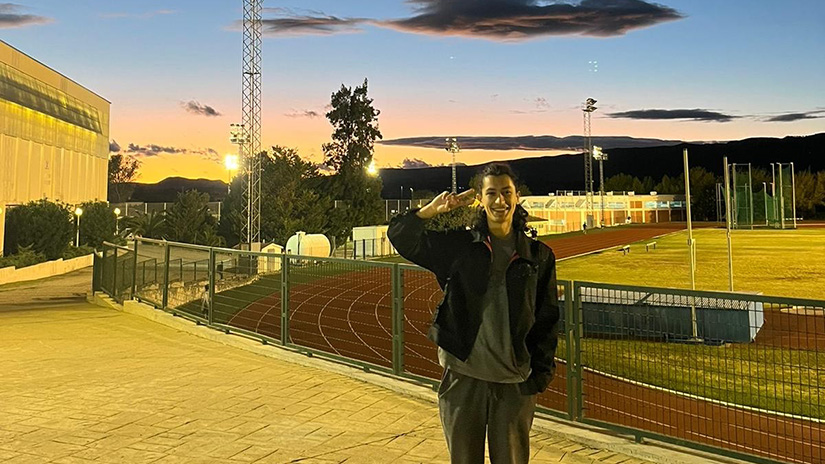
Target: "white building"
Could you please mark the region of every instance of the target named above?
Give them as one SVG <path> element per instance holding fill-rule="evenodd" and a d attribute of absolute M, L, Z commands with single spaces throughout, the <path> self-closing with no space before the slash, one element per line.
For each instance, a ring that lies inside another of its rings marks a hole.
<path fill-rule="evenodd" d="M 45 198 L 71 204 L 95 200 L 106 200 L 109 144 L 109 120 L 110 102 L 59 73 L 0 40 L 0 254 L 2 254 L 6 215 L 9 206 L 18 205 Z"/>
<path fill-rule="evenodd" d="M 654 192 L 647 194 L 636 194 L 632 192 L 606 192 L 604 198 L 604 215 L 602 219 L 602 199 L 597 193 L 593 198 L 593 215 L 595 224 L 602 224 L 606 227 L 630 223 L 659 223 L 686 220 L 684 195 L 661 195 Z M 529 225 L 537 229 L 539 235 L 568 232 L 581 230 L 587 219 L 586 196 L 579 192 L 560 192 L 546 196 L 521 196 L 521 205 L 527 210 L 531 217 Z"/>

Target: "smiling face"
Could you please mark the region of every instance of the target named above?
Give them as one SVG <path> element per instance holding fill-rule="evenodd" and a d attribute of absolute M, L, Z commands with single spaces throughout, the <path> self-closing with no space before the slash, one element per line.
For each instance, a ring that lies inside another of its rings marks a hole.
<path fill-rule="evenodd" d="M 519 201 L 519 197 L 513 179 L 508 175 L 505 174 L 501 175 L 493 175 L 485 176 L 482 181 L 481 196 L 480 200 L 485 210 L 489 227 L 502 227 L 507 230 L 511 227 L 515 208 Z"/>

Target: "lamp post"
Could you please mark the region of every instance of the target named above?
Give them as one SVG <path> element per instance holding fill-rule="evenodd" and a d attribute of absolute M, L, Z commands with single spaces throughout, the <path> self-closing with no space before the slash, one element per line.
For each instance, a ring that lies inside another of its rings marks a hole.
<path fill-rule="evenodd" d="M 452 182 L 451 193 L 457 193 L 456 184 L 456 155 L 460 150 L 460 146 L 457 141 L 458 140 L 454 137 L 450 138 L 446 138 L 446 150 L 452 154 L 452 160 L 451 164 L 452 168 Z"/>
<path fill-rule="evenodd" d="M 605 197 L 604 181 L 603 162 L 608 159 L 608 155 L 602 151 L 602 148 L 598 146 L 593 146 L 593 158 L 599 162 L 600 186 L 601 213 L 600 220 L 602 227 L 606 226 L 605 216 L 605 208 L 604 195 Z"/>
<path fill-rule="evenodd" d="M 80 220 L 83 213 L 83 209 L 79 207 L 77 207 L 74 212 L 77 218 L 76 223 L 76 247 L 79 247 L 79 240 L 80 224 Z"/>
<path fill-rule="evenodd" d="M 582 108 L 584 119 L 584 145 L 585 187 L 587 226 L 591 229 L 594 221 L 593 192 L 593 168 L 592 164 L 593 158 L 593 150 L 591 134 L 591 118 L 592 114 L 597 108 L 595 105 L 598 101 L 592 98 L 587 98 Z"/>
<path fill-rule="evenodd" d="M 227 195 L 231 193 L 232 172 L 237 170 L 239 166 L 238 156 L 233 154 L 226 154 L 224 160 L 224 165 L 228 172 L 228 176 Z"/>
<path fill-rule="evenodd" d="M 113 211 L 116 217 L 116 235 L 119 235 L 119 222 L 121 210 L 120 209 L 116 207 Z"/>

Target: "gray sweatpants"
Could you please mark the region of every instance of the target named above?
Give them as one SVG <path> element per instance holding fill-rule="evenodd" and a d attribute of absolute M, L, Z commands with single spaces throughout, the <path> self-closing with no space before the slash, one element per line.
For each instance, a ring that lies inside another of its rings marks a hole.
<path fill-rule="evenodd" d="M 529 436 L 536 404 L 536 395 L 521 395 L 517 384 L 492 383 L 459 374 L 446 368 L 438 393 L 440 418 L 453 464 L 484 464 L 484 444 L 487 437 L 491 464 L 524 464 L 529 462 Z"/>

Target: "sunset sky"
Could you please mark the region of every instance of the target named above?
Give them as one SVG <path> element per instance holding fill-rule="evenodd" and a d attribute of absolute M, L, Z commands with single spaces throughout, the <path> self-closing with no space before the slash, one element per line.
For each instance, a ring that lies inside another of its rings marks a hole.
<path fill-rule="evenodd" d="M 805 135 L 825 131 L 825 2 L 818 0 L 663 0 L 659 3 L 636 0 L 593 0 L 558 2 L 531 0 L 264 0 L 262 146 L 281 145 L 297 148 L 305 159 L 322 162 L 321 144 L 329 141 L 331 127 L 324 116 L 332 93 L 343 85 L 356 86 L 368 77 L 370 94 L 381 113 L 378 123 L 385 139 L 428 136 L 466 136 L 581 135 L 582 129 L 581 103 L 589 96 L 598 99 L 592 134 L 700 141 L 729 140 L 761 136 Z M 0 4 L 0 38 L 111 101 L 111 145 L 142 160 L 140 182 L 155 182 L 169 176 L 227 179 L 222 157 L 237 150 L 228 140 L 230 123 L 240 122 L 242 43 L 242 0 L 18 0 Z M 450 163 L 445 150 L 377 145 L 376 162 L 381 167 Z M 532 151 L 463 150 L 458 159 L 467 164 L 561 152 L 557 150 Z"/>

